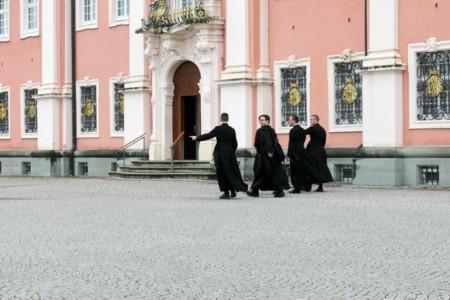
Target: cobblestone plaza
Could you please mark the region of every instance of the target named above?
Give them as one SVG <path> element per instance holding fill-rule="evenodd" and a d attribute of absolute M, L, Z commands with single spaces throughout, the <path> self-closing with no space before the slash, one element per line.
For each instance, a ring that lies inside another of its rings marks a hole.
<path fill-rule="evenodd" d="M 328 186 L 326 193 L 312 193 L 273 199 L 269 193 L 255 199 L 240 194 L 236 200 L 219 200 L 215 182 L 201 181 L 153 181 L 97 179 L 13 178 L 0 178 L 0 299 L 446 299 L 450 299 L 450 192 L 446 190 L 368 189 L 345 186 Z"/>

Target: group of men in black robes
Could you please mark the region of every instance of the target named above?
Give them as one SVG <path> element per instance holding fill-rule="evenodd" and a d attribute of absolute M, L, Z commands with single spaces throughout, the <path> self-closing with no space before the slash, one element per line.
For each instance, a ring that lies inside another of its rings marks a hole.
<path fill-rule="evenodd" d="M 260 127 L 256 132 L 254 145 L 256 149 L 256 153 L 254 165 L 254 179 L 249 191 L 247 185 L 242 178 L 236 156 L 237 142 L 235 130 L 228 125 L 229 117 L 227 113 L 221 113 L 221 125 L 215 127 L 211 132 L 198 136 L 191 136 L 192 140 L 199 142 L 215 138 L 217 142 L 213 153 L 219 187 L 222 194 L 219 199 L 230 199 L 236 197 L 236 192 L 246 192 L 248 196 L 259 197 L 259 191 L 273 191 L 274 197 L 285 197 L 284 190 L 290 189 L 288 177 L 283 166 L 285 155 L 279 143 L 276 132 L 270 125 L 270 116 L 266 115 L 259 116 Z M 319 118 L 316 114 L 311 117 L 311 126 L 305 130 L 300 126 L 298 116 L 292 114 L 289 118 L 289 124 L 292 128 L 289 135 L 288 157 L 290 161 L 291 181 L 294 188 L 290 193 L 299 193 L 303 190 L 310 192 L 313 183 L 318 185 L 316 191 L 323 192 L 323 183 L 332 181 L 332 176 L 327 166 L 325 149 L 326 137 L 326 131 L 319 125 Z M 304 146 L 306 135 L 310 135 L 310 140 L 306 148 Z"/>

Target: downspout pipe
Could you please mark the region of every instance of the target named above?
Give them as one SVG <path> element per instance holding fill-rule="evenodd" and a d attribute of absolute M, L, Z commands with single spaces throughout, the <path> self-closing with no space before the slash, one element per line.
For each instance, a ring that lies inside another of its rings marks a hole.
<path fill-rule="evenodd" d="M 72 147 L 70 153 L 70 163 L 69 161 L 70 175 L 72 176 L 76 176 L 75 167 L 75 152 L 77 148 L 77 125 L 76 96 L 77 98 L 76 89 L 76 34 L 76 0 L 71 0 L 71 79 L 72 95 L 71 99 L 72 127 Z"/>
<path fill-rule="evenodd" d="M 364 0 L 364 42 L 365 56 L 368 56 L 368 0 Z"/>

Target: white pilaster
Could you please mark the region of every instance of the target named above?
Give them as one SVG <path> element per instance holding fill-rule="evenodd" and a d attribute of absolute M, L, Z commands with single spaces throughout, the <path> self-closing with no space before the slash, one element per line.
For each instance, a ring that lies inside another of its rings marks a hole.
<path fill-rule="evenodd" d="M 363 66 L 364 70 L 362 74 L 363 78 L 363 147 L 395 147 L 402 146 L 403 142 L 403 137 L 402 132 L 403 128 L 402 97 L 403 88 L 402 83 L 402 73 L 404 69 L 400 56 L 397 50 L 398 46 L 398 0 L 369 0 L 369 55 L 364 59 Z"/>
<path fill-rule="evenodd" d="M 146 0 L 134 0 L 129 3 L 129 75 L 125 83 L 125 101 L 124 122 L 125 126 L 124 131 L 124 145 L 137 137 L 145 133 L 147 134 L 147 141 L 149 141 L 150 132 L 150 85 L 147 72 L 147 66 L 144 53 L 145 49 L 144 35 L 135 33 L 135 30 L 141 27 L 141 20 L 147 16 L 147 7 L 148 5 Z M 137 143 L 130 149 L 142 149 L 142 143 Z"/>
<path fill-rule="evenodd" d="M 39 90 L 37 99 L 38 109 L 38 150 L 58 150 L 60 147 L 59 100 L 60 94 L 58 86 L 57 71 L 58 67 L 57 42 L 57 21 L 56 17 L 57 5 L 56 0 L 42 0 L 42 84 Z"/>
<path fill-rule="evenodd" d="M 240 149 L 241 148 L 252 147 L 252 135 L 253 123 L 252 102 L 254 78 L 250 70 L 249 59 L 250 55 L 249 40 L 249 5 L 248 1 L 227 1 L 226 6 L 227 11 L 226 34 L 226 68 L 221 75 L 220 85 L 221 105 L 220 111 L 229 113 L 230 117 L 230 124 L 235 128 Z"/>
<path fill-rule="evenodd" d="M 272 115 L 272 91 L 273 81 L 269 61 L 269 4 L 268 0 L 260 0 L 260 43 L 259 47 L 260 55 L 260 61 L 256 76 L 257 92 L 257 115 L 265 114 Z"/>
<path fill-rule="evenodd" d="M 64 63 L 65 65 L 64 84 L 62 94 L 62 107 L 63 105 L 62 114 L 62 150 L 69 150 L 73 147 L 72 134 L 72 87 L 71 83 L 72 79 L 72 57 L 71 26 L 71 0 L 65 0 L 65 19 L 64 17 L 65 26 L 64 49 L 65 53 L 64 57 L 65 59 Z"/>

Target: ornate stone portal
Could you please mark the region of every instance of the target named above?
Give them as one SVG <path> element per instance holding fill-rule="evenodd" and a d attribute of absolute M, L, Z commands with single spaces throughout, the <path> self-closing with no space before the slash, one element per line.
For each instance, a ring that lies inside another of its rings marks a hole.
<path fill-rule="evenodd" d="M 173 79 L 176 69 L 183 63 L 187 61 L 193 62 L 199 69 L 201 76 L 199 84 L 201 114 L 201 132 L 205 133 L 212 129 L 217 123 L 217 117 L 219 113 L 219 91 L 216 83 L 220 78 L 223 48 L 223 22 L 220 18 L 220 0 L 205 0 L 203 6 L 209 18 L 208 23 L 180 24 L 172 27 L 168 32 L 160 33 L 144 30 L 146 45 L 145 53 L 149 60 L 149 67 L 151 71 L 152 92 L 151 105 L 151 113 L 152 125 L 149 154 L 150 160 L 165 160 L 171 157 L 171 146 L 175 137 L 173 137 L 173 116 L 174 88 Z M 208 160 L 212 158 L 212 153 L 215 142 L 211 141 L 200 144 L 198 156 L 200 160 Z"/>

